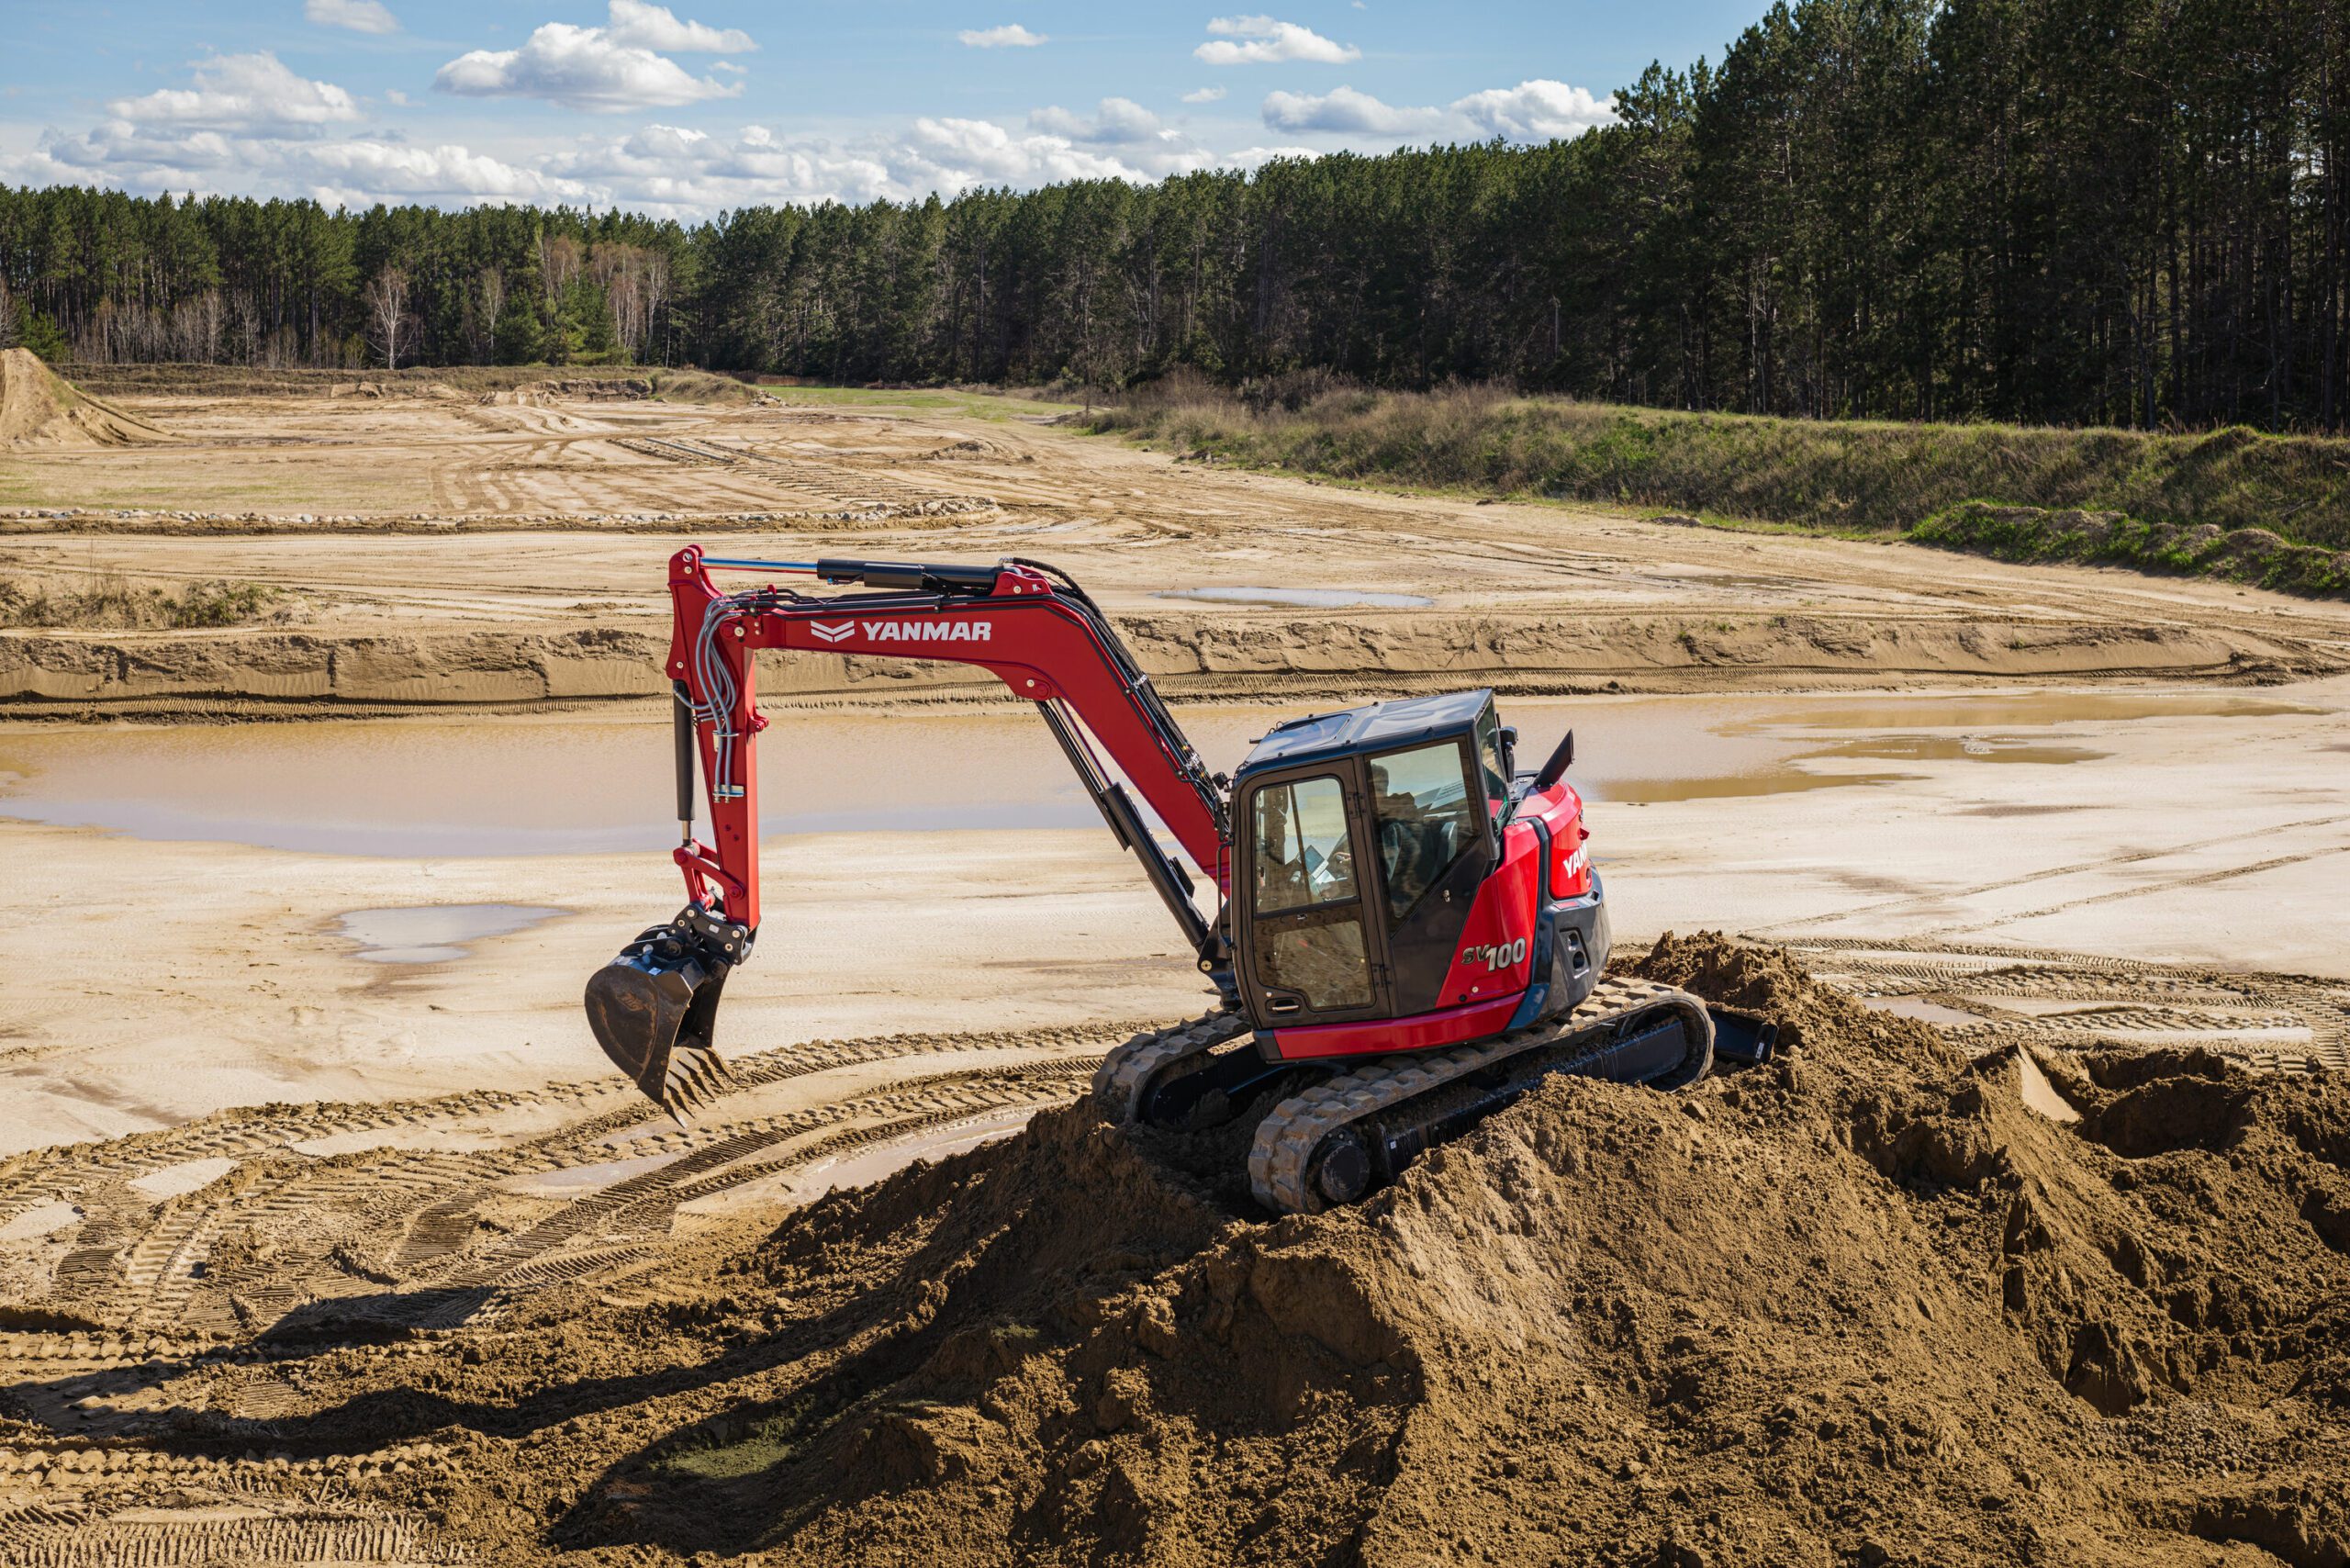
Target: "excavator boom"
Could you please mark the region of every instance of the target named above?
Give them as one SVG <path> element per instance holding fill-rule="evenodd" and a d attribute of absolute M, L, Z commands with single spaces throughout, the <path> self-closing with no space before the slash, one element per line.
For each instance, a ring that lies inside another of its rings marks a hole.
<path fill-rule="evenodd" d="M 674 856 L 685 878 L 688 905 L 667 924 L 648 929 L 589 980 L 588 1020 L 603 1050 L 647 1094 L 675 1114 L 711 1090 L 724 1069 L 711 1044 L 718 997 L 732 969 L 748 957 L 761 924 L 755 735 L 766 724 L 756 709 L 754 655 L 762 649 L 946 661 L 983 666 L 1038 710 L 1121 845 L 1134 851 L 1209 975 L 1226 973 L 1228 946 L 1196 905 L 1190 873 L 1158 844 L 1137 802 L 1109 772 L 1114 764 L 1222 895 L 1230 886 L 1228 833 L 1223 792 L 1112 626 L 1071 577 L 1040 563 L 1009 559 L 994 566 L 934 566 L 844 559 L 785 562 L 712 557 L 689 545 L 670 560 L 673 635 L 666 664 L 676 699 L 679 843 Z M 808 578 L 867 591 L 816 596 L 773 584 L 730 588 L 721 573 Z M 711 831 L 707 843 L 695 836 L 696 805 L 706 803 Z"/>

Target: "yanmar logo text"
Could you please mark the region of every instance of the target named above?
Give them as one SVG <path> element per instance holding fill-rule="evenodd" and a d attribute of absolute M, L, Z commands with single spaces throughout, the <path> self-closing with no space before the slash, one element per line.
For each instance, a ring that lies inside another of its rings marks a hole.
<path fill-rule="evenodd" d="M 992 626 L 991 622 L 966 619 L 933 621 L 878 621 L 826 622 L 810 622 L 810 630 L 816 638 L 827 644 L 838 644 L 860 633 L 868 642 L 919 643 L 965 643 L 990 641 Z"/>

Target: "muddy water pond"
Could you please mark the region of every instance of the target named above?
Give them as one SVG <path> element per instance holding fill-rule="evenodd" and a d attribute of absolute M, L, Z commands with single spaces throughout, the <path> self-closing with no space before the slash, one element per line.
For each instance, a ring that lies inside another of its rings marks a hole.
<path fill-rule="evenodd" d="M 0 730 L 0 819 L 95 827 L 149 839 L 228 841 L 297 851 L 400 857 L 664 850 L 676 836 L 666 715 L 649 706 L 603 713 L 228 726 L 19 726 Z M 2056 767 L 2097 759 L 2114 722 L 2322 711 L 2234 693 L 2087 693 L 2007 696 L 1775 698 L 1709 697 L 1504 700 L 1505 720 L 1519 727 L 1521 764 L 1534 767 L 1569 726 L 1579 734 L 1574 781 L 1594 801 L 1633 804 L 1890 785 L 1948 764 Z M 1024 710 L 947 712 L 779 712 L 761 741 L 762 827 L 767 834 L 1078 827 L 1100 821 L 1044 730 Z M 1281 713 L 1262 708 L 1185 707 L 1178 714 L 1213 769 L 1229 770 Z M 440 946 L 465 936 L 374 943 L 353 932 L 364 946 Z"/>

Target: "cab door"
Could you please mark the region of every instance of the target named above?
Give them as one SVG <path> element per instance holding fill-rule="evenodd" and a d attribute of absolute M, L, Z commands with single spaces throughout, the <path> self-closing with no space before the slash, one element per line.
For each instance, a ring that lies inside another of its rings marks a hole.
<path fill-rule="evenodd" d="M 1346 757 L 1255 785 L 1242 808 L 1248 851 L 1242 882 L 1241 977 L 1255 1020 L 1265 1028 L 1386 1015 L 1380 935 L 1368 905 L 1376 892 L 1360 803 L 1360 763 Z"/>
<path fill-rule="evenodd" d="M 1364 762 L 1376 875 L 1374 916 L 1381 925 L 1374 937 L 1391 969 L 1393 1015 L 1407 1016 L 1438 1008 L 1478 890 L 1497 863 L 1497 838 L 1484 778 L 1464 734 L 1369 756 Z"/>

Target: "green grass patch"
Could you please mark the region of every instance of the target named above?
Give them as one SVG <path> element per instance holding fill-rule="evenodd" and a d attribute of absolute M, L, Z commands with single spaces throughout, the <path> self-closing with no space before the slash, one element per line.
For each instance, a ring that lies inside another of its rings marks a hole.
<path fill-rule="evenodd" d="M 280 618 L 284 591 L 269 585 L 241 581 L 215 580 L 185 584 L 174 589 L 136 585 L 118 576 L 107 576 L 91 587 L 59 590 L 0 578 L 0 625 L 20 628 L 103 630 L 186 630 L 245 625 Z"/>
<path fill-rule="evenodd" d="M 655 1459 L 655 1469 L 673 1475 L 708 1481 L 726 1481 L 765 1473 L 795 1460 L 826 1434 L 851 1419 L 896 1412 L 917 1416 L 932 1414 L 948 1407 L 937 1401 L 908 1396 L 890 1397 L 877 1391 L 841 1406 L 824 1406 L 808 1394 L 761 1413 L 734 1413 L 706 1425 Z"/>
<path fill-rule="evenodd" d="M 1088 423 L 1184 455 L 1360 483 L 1668 510 L 1710 524 L 1864 538 L 1916 537 L 1945 547 L 2011 552 L 2011 559 L 2096 559 L 2148 569 L 2228 577 L 2304 594 L 2339 594 L 2339 552 L 2350 551 L 2350 440 L 2267 436 L 2235 428 L 2197 434 L 1797 420 L 1678 412 L 1517 397 L 1496 387 L 1459 387 L 1428 394 L 1376 394 L 1306 375 L 1226 391 L 1186 375 L 1145 386 Z M 2076 524 L 2033 546 L 2020 520 L 1993 526 L 1969 504 L 2124 519 L 2093 547 Z"/>
<path fill-rule="evenodd" d="M 656 1460 L 655 1470 L 678 1476 L 708 1481 L 725 1481 L 765 1473 L 790 1461 L 814 1438 L 835 1423 L 843 1412 L 819 1413 L 811 1400 L 803 1397 L 763 1417 L 722 1418 L 682 1446 Z"/>
<path fill-rule="evenodd" d="M 2350 553 L 2291 543 L 2269 529 L 2222 529 L 2211 524 L 2187 526 L 2132 518 L 2121 513 L 2008 507 L 1971 501 L 1927 520 L 1908 532 L 1914 542 L 2018 562 L 2065 562 L 2122 566 L 2147 572 L 2215 577 L 2314 598 L 2350 598 Z"/>
<path fill-rule="evenodd" d="M 908 409 L 947 411 L 994 421 L 1051 417 L 1081 412 L 1084 406 L 1011 394 L 948 387 L 930 388 L 900 388 L 767 384 L 759 389 L 789 405 L 832 407 Z"/>

